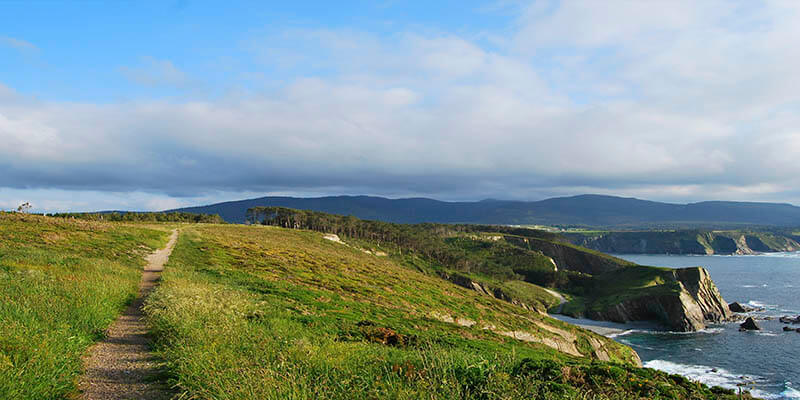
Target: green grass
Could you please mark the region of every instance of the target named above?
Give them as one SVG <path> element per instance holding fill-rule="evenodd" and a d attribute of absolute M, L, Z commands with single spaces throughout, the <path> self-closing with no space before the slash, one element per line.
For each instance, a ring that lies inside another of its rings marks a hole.
<path fill-rule="evenodd" d="M 135 294 L 143 261 L 142 256 L 165 243 L 166 235 L 164 231 L 129 226 L 0 213 L 0 399 L 60 399 L 75 391 L 75 381 L 82 368 L 81 357 L 89 345 L 102 337 L 105 330 Z"/>
<path fill-rule="evenodd" d="M 643 266 L 636 265 L 605 273 L 594 277 L 593 289 L 585 296 L 576 296 L 568 302 L 562 310 L 564 314 L 577 317 L 585 315 L 588 310 L 602 312 L 614 305 L 619 304 L 627 300 L 642 297 L 652 297 L 662 295 L 673 294 L 677 295 L 680 291 L 679 284 L 672 279 L 672 270 L 668 268 Z"/>
<path fill-rule="evenodd" d="M 500 284 L 502 290 L 507 293 L 513 298 L 530 305 L 540 310 L 547 310 L 559 304 L 559 299 L 546 291 L 540 286 L 523 281 L 506 281 Z"/>
<path fill-rule="evenodd" d="M 264 227 L 204 226 L 184 229 L 165 271 L 161 285 L 149 299 L 146 308 L 160 354 L 167 362 L 172 382 L 184 393 L 182 398 L 257 399 L 614 399 L 647 398 L 659 399 L 734 398 L 731 391 L 713 390 L 680 377 L 633 366 L 629 348 L 592 333 L 475 292 L 397 264 L 391 257 L 373 257 L 353 248 L 327 241 L 319 233 Z M 494 331 L 519 330 L 540 338 L 554 338 L 553 328 L 574 336 L 574 346 L 588 357 L 572 357 L 542 344 L 525 342 L 499 335 Z M 616 363 L 593 361 L 591 340 L 601 344 Z M 441 315 L 476 322 L 472 328 L 442 321 Z"/>

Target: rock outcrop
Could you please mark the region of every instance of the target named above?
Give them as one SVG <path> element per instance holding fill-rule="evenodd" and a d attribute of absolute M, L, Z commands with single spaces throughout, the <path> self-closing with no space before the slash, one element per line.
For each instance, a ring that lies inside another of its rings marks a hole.
<path fill-rule="evenodd" d="M 665 284 L 673 284 L 677 289 L 669 292 L 661 291 L 653 295 L 648 295 L 646 291 L 642 296 L 626 299 L 602 311 L 590 311 L 588 317 L 594 319 L 609 320 L 617 322 L 640 321 L 653 320 L 661 322 L 670 330 L 684 332 L 703 330 L 708 322 L 717 323 L 732 319 L 732 313 L 705 269 L 700 267 L 673 269 L 671 276 L 674 280 Z"/>
<path fill-rule="evenodd" d="M 795 318 L 794 318 L 787 316 L 783 316 L 779 318 L 779 322 L 790 324 L 800 324 L 800 315 Z"/>
<path fill-rule="evenodd" d="M 729 303 L 729 307 L 730 311 L 738 313 L 744 313 L 749 311 L 747 310 L 749 309 L 737 302 Z"/>
<path fill-rule="evenodd" d="M 753 254 L 761 252 L 771 252 L 794 251 L 800 250 L 800 245 L 796 237 L 777 233 L 735 231 L 717 232 L 694 230 L 679 230 L 677 231 L 655 231 L 611 232 L 594 235 L 570 234 L 565 235 L 572 243 L 592 249 L 608 253 L 635 254 Z"/>
<path fill-rule="evenodd" d="M 459 286 L 476 291 L 481 294 L 493 297 L 510 303 L 530 311 L 545 314 L 546 310 L 539 309 L 533 305 L 523 302 L 518 299 L 514 298 L 498 287 L 490 287 L 489 285 L 475 281 L 464 275 L 454 273 L 452 274 L 445 274 L 442 277 Z"/>
<path fill-rule="evenodd" d="M 540 252 L 551 259 L 556 270 L 561 269 L 595 275 L 621 268 L 632 263 L 611 256 L 598 254 L 581 249 L 569 245 L 547 240 L 529 237 L 509 236 L 504 237 L 507 242 L 516 246 Z"/>
<path fill-rule="evenodd" d="M 745 321 L 744 323 L 740 324 L 740 330 L 742 331 L 755 330 L 759 330 L 761 329 L 752 317 L 748 317 Z"/>
<path fill-rule="evenodd" d="M 729 303 L 729 307 L 730 311 L 737 313 L 747 313 L 757 311 L 764 311 L 764 307 L 753 307 L 747 306 L 737 302 Z"/>

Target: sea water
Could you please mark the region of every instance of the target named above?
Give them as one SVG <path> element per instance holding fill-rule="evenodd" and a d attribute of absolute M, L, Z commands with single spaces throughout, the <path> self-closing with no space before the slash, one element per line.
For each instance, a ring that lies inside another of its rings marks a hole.
<path fill-rule="evenodd" d="M 739 323 L 714 324 L 704 331 L 693 333 L 674 333 L 641 329 L 630 329 L 623 333 L 609 336 L 636 349 L 645 366 L 681 375 L 707 384 L 736 389 L 737 383 L 753 382 L 748 386 L 754 396 L 770 399 L 800 399 L 800 333 L 782 331 L 784 325 L 800 329 L 800 325 L 787 325 L 779 322 L 778 317 L 786 315 L 794 317 L 800 315 L 800 253 L 775 253 L 760 255 L 736 256 L 676 256 L 654 255 L 616 255 L 642 265 L 676 267 L 702 266 L 706 267 L 726 302 L 738 302 L 754 307 L 764 307 L 764 311 L 751 314 L 758 317 L 772 317 L 774 320 L 758 320 L 761 331 L 739 332 Z"/>

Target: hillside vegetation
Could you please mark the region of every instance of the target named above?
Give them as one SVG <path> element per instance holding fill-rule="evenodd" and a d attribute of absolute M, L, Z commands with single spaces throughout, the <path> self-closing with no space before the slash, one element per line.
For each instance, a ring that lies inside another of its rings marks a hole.
<path fill-rule="evenodd" d="M 162 283 L 146 304 L 160 355 L 167 360 L 173 382 L 186 398 L 259 399 L 541 399 L 659 399 L 736 398 L 731 391 L 709 388 L 677 376 L 637 367 L 637 357 L 629 348 L 595 334 L 449 282 L 435 275 L 420 272 L 412 265 L 358 246 L 325 239 L 322 233 L 271 227 L 216 226 L 207 225 L 185 228 L 167 266 Z"/>
<path fill-rule="evenodd" d="M 193 223 L 224 223 L 224 220 L 218 215 L 181 212 L 118 212 L 100 212 L 88 213 L 84 212 L 78 213 L 59 213 L 51 214 L 52 217 L 109 222 L 170 222 Z"/>
<path fill-rule="evenodd" d="M 729 312 L 710 279 L 701 284 L 710 288 L 703 293 L 683 293 L 708 306 L 703 313 L 690 316 L 666 311 L 675 308 L 685 310 L 695 309 L 695 304 L 682 294 L 685 288 L 700 285 L 689 278 L 680 283 L 677 270 L 642 266 L 605 254 L 569 243 L 561 235 L 529 229 L 499 226 L 424 224 L 409 225 L 370 221 L 305 210 L 295 210 L 278 207 L 257 207 L 248 212 L 252 221 L 275 226 L 310 229 L 342 235 L 349 242 L 366 249 L 378 248 L 400 262 L 430 274 L 437 274 L 459 285 L 520 305 L 542 311 L 552 307 L 552 296 L 541 287 L 553 288 L 570 295 L 572 301 L 560 311 L 570 315 L 624 322 L 630 320 L 650 320 L 662 323 L 668 330 L 685 331 L 703 329 L 706 316 L 714 316 L 713 323 L 728 318 Z M 618 313 L 624 301 L 625 307 L 637 309 L 635 313 Z M 513 287 L 527 282 L 529 289 L 523 292 Z M 522 297 L 535 299 L 530 305 Z M 698 277 L 704 274 L 690 274 L 681 276 Z"/>
<path fill-rule="evenodd" d="M 165 228 L 121 225 L 16 214 L 0 213 L 0 399 L 62 399 L 75 390 L 75 381 L 82 368 L 81 357 L 89 345 L 103 337 L 104 331 L 119 314 L 125 305 L 134 298 L 144 262 L 142 257 L 166 242 Z"/>

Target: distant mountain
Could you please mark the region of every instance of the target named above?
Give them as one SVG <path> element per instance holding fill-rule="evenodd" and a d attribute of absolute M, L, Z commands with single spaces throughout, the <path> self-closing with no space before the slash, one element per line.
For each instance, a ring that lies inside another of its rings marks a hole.
<path fill-rule="evenodd" d="M 517 224 L 551 224 L 615 227 L 674 226 L 707 226 L 712 227 L 751 225 L 778 226 L 800 226 L 800 208 L 789 204 L 746 202 L 712 201 L 687 204 L 675 204 L 601 195 L 581 195 L 577 196 L 553 198 L 540 201 L 521 201 L 487 200 L 475 202 L 447 202 L 424 198 L 391 199 L 368 196 L 337 196 L 313 198 L 268 197 L 169 210 L 196 213 L 218 214 L 229 223 L 244 223 L 247 209 L 257 206 L 278 206 L 319 211 L 335 214 L 352 215 L 359 218 L 401 223 L 435 222 L 446 223 Z"/>

